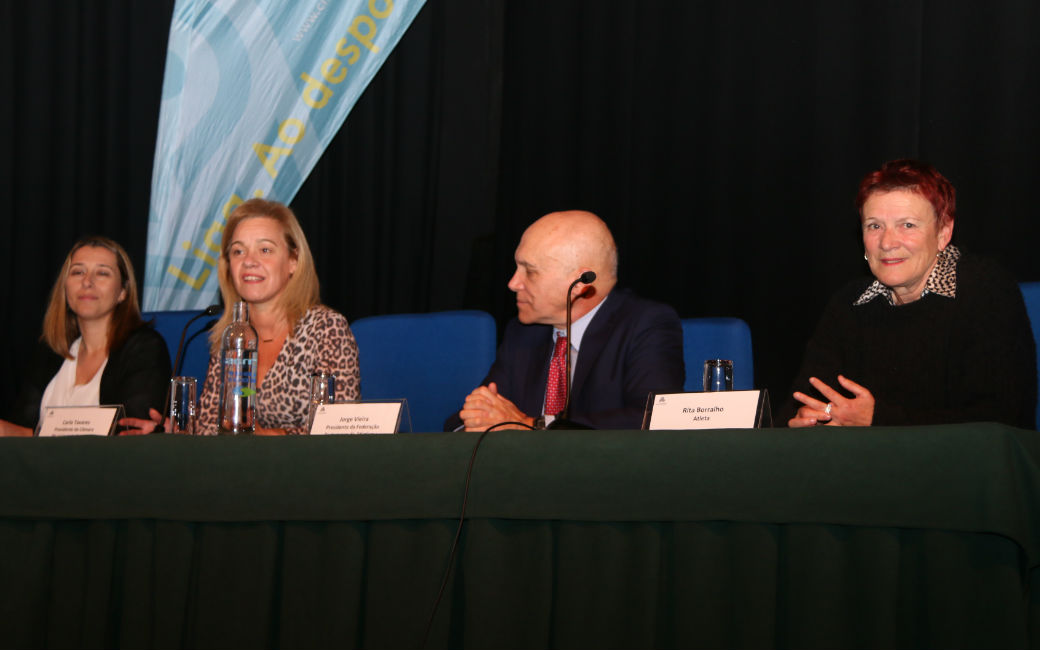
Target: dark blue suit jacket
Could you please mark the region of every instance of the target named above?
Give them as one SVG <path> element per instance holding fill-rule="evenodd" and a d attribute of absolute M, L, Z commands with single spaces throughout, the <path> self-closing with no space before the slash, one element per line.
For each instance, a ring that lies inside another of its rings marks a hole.
<path fill-rule="evenodd" d="M 615 289 L 609 295 L 585 331 L 575 365 L 569 416 L 571 420 L 599 429 L 637 429 L 641 427 L 647 397 L 650 392 L 682 392 L 685 377 L 680 320 L 672 307 L 638 297 L 629 291 Z M 527 415 L 537 417 L 542 411 L 552 347 L 552 327 L 548 325 L 525 325 L 514 319 L 507 325 L 496 359 L 483 383 L 496 382 L 499 393 L 512 401 Z"/>

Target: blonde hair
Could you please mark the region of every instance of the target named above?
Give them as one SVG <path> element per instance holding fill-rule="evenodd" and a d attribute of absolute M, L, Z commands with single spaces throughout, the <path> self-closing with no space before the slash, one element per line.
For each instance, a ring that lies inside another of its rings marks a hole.
<path fill-rule="evenodd" d="M 118 349 L 133 331 L 143 324 L 139 307 L 136 281 L 132 264 L 125 250 L 115 241 L 105 237 L 91 236 L 79 240 L 69 251 L 52 289 L 43 322 L 42 338 L 54 352 L 67 359 L 71 359 L 70 346 L 80 335 L 80 331 L 77 316 L 68 305 L 65 287 L 74 254 L 81 248 L 94 247 L 107 249 L 114 254 L 122 288 L 126 293 L 125 298 L 116 305 L 110 317 L 108 327 L 108 350 Z"/>
<path fill-rule="evenodd" d="M 295 270 L 278 297 L 277 305 L 287 320 L 291 334 L 297 322 L 309 308 L 320 303 L 320 287 L 312 255 L 301 227 L 293 211 L 287 206 L 278 202 L 255 198 L 246 201 L 236 207 L 229 216 L 223 232 L 218 269 L 218 280 L 225 308 L 223 314 L 210 333 L 211 350 L 219 352 L 223 331 L 233 320 L 232 305 L 242 299 L 235 287 L 231 275 L 229 253 L 235 230 L 242 221 L 252 218 L 265 217 L 274 219 L 281 224 L 290 256 L 297 261 Z"/>

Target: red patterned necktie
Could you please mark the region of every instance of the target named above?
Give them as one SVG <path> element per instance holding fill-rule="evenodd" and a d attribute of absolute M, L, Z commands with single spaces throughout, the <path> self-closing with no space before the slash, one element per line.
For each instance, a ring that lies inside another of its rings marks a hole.
<path fill-rule="evenodd" d="M 545 414 L 555 416 L 563 410 L 566 399 L 567 388 L 566 381 L 566 362 L 567 340 L 566 336 L 559 336 L 556 340 L 554 352 L 551 360 L 546 391 L 545 406 Z"/>

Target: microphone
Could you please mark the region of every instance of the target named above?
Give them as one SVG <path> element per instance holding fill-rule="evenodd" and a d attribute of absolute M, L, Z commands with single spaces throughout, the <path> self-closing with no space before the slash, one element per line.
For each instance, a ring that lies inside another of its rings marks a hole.
<path fill-rule="evenodd" d="M 190 319 L 183 328 L 173 366 L 173 378 L 180 375 L 186 335 L 188 330 L 192 323 L 201 318 L 218 314 L 222 309 L 221 304 L 213 304 L 204 309 L 204 310 Z M 163 408 L 162 413 L 163 419 L 167 415 L 170 404 L 170 387 L 168 386 Z"/>
<path fill-rule="evenodd" d="M 571 337 L 572 323 L 572 305 L 571 292 L 578 283 L 590 284 L 595 281 L 597 274 L 593 271 L 585 271 L 568 286 L 567 295 L 566 326 L 565 335 L 567 339 L 565 380 L 566 394 L 564 406 L 560 414 L 547 428 L 552 429 L 590 429 L 588 426 L 573 422 L 568 419 L 571 396 L 571 370 L 572 364 L 571 357 L 572 341 Z"/>
<path fill-rule="evenodd" d="M 186 334 L 191 324 L 202 317 L 213 316 L 219 313 L 222 309 L 221 304 L 214 304 L 209 306 L 200 313 L 190 319 L 183 328 L 176 355 L 173 368 L 173 376 L 179 376 L 183 359 L 182 358 Z"/>

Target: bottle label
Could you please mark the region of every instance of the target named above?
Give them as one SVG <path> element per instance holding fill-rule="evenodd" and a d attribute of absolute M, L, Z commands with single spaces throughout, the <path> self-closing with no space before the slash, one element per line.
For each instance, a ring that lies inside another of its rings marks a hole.
<path fill-rule="evenodd" d="M 254 430 L 256 389 L 257 350 L 228 350 L 223 359 L 222 396 L 220 424 L 220 431 L 226 433 L 250 433 Z"/>
<path fill-rule="evenodd" d="M 229 355 L 225 360 L 225 380 L 234 390 L 234 395 L 249 397 L 256 394 L 255 386 L 256 382 L 256 359 L 248 356 L 241 358 Z"/>

